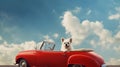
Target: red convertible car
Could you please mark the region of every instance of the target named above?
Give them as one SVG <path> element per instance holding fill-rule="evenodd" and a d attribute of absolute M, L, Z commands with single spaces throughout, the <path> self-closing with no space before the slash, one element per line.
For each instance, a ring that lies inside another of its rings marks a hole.
<path fill-rule="evenodd" d="M 80 50 L 64 51 L 54 51 L 55 44 L 50 42 L 45 41 L 44 40 L 42 44 L 39 49 L 38 51 L 38 49 L 34 50 L 30 50 L 19 52 L 18 55 L 17 54 L 15 61 L 16 59 L 16 65 L 17 63 L 19 67 L 106 67 L 104 61 L 101 56 L 100 56 L 97 54 L 92 51 L 94 50 Z"/>

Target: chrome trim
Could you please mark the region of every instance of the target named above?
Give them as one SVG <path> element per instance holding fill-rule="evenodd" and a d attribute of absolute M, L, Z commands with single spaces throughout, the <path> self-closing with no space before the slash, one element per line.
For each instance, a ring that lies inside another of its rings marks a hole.
<path fill-rule="evenodd" d="M 102 66 L 100 67 L 106 67 L 106 64 L 102 64 Z"/>

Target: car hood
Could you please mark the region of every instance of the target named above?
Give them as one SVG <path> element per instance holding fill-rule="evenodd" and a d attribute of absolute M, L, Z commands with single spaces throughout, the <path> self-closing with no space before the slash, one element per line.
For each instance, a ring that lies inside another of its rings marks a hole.
<path fill-rule="evenodd" d="M 35 50 L 24 50 L 26 51 L 22 51 L 17 54 L 20 55 L 25 55 L 23 54 L 27 55 L 25 54 L 29 55 L 27 54 L 33 54 L 37 51 Z"/>

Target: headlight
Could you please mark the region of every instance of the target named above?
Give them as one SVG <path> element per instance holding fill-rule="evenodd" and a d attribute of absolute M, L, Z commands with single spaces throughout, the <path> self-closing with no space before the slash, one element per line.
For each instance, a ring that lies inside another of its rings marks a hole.
<path fill-rule="evenodd" d="M 106 67 L 106 64 L 102 64 L 102 66 L 100 67 Z"/>

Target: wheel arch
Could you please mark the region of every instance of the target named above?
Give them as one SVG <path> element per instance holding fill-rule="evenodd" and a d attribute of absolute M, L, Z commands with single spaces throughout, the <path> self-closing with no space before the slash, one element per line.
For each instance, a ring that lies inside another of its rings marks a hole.
<path fill-rule="evenodd" d="M 76 64 L 82 65 L 86 67 L 100 67 L 100 65 L 95 59 L 85 55 L 73 55 L 69 57 L 68 62 L 68 67 L 71 67 L 71 65 Z"/>
<path fill-rule="evenodd" d="M 24 59 L 27 63 L 29 66 L 37 65 L 36 64 L 36 62 L 34 62 L 34 57 L 36 56 L 30 55 L 20 55 L 16 57 L 16 64 L 19 64 L 20 60 Z"/>
<path fill-rule="evenodd" d="M 26 59 L 21 57 L 22 58 L 19 58 L 16 60 L 16 64 L 19 64 L 20 60 L 24 59 L 24 60 L 28 61 Z"/>
<path fill-rule="evenodd" d="M 80 67 L 86 67 L 84 65 L 76 64 L 69 64 L 68 67 L 73 67 L 73 65 L 80 65 L 79 66 Z M 78 66 L 77 66 L 77 67 L 78 67 Z"/>

